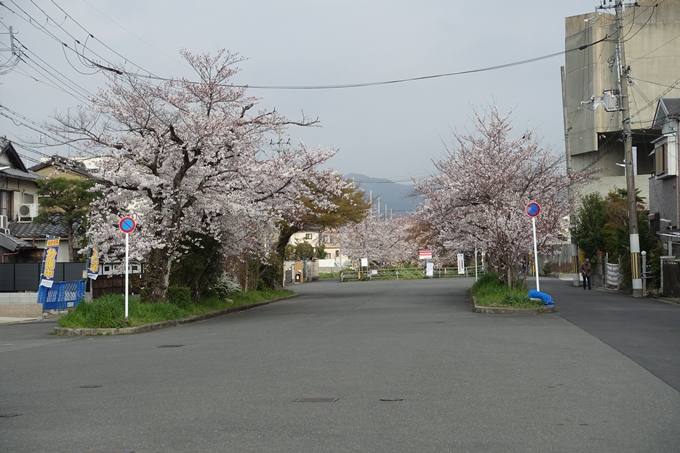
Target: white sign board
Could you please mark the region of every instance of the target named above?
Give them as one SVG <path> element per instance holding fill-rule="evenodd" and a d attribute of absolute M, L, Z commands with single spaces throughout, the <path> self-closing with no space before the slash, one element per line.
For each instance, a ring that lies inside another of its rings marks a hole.
<path fill-rule="evenodd" d="M 464 254 L 460 253 L 457 256 L 458 270 L 458 274 L 460 275 L 465 274 L 464 258 Z"/>
<path fill-rule="evenodd" d="M 361 266 L 364 267 L 368 267 L 368 259 L 366 258 L 361 258 Z"/>
<path fill-rule="evenodd" d="M 426 265 L 426 277 L 433 277 L 433 273 L 434 265 L 432 262 L 428 262 Z"/>

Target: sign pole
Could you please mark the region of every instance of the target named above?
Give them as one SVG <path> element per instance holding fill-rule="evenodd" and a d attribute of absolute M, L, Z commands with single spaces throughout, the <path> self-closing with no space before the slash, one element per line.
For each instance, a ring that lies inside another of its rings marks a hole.
<path fill-rule="evenodd" d="M 128 303 L 129 281 L 129 276 L 128 271 L 129 267 L 128 262 L 129 264 L 129 240 L 128 242 L 129 233 L 125 233 L 125 321 L 128 322 Z"/>
<path fill-rule="evenodd" d="M 536 217 L 532 216 L 533 233 L 534 251 L 534 264 L 535 268 L 536 286 L 536 290 L 540 292 L 539 278 L 538 265 L 537 242 L 536 231 Z"/>
<path fill-rule="evenodd" d="M 540 291 L 539 279 L 538 264 L 537 242 L 536 229 L 536 224 L 535 219 L 539 214 L 541 209 L 539 204 L 535 202 L 529 202 L 526 207 L 526 213 L 532 218 L 533 234 L 534 256 L 534 267 L 536 279 L 536 291 Z"/>
<path fill-rule="evenodd" d="M 129 290 L 129 233 L 133 232 L 136 228 L 136 224 L 135 220 L 131 217 L 127 216 L 122 218 L 119 223 L 119 227 L 121 231 L 125 234 L 125 320 L 126 324 L 129 320 L 128 318 L 129 296 L 128 297 Z"/>

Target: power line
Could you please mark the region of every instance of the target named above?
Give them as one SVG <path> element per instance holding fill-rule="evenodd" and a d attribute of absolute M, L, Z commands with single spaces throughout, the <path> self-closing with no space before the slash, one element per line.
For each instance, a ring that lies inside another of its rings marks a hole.
<path fill-rule="evenodd" d="M 516 66 L 522 65 L 551 58 L 560 55 L 579 50 L 583 50 L 609 39 L 608 35 L 597 41 L 579 47 L 541 56 L 509 63 L 470 70 L 408 78 L 383 81 L 348 84 L 326 85 L 300 85 L 296 86 L 276 85 L 246 85 L 230 84 L 230 86 L 237 88 L 265 89 L 288 90 L 315 90 L 356 88 L 394 84 L 440 78 L 484 72 Z M 172 80 L 171 79 L 162 77 L 152 76 L 143 76 L 123 71 L 128 76 L 166 81 Z M 202 82 L 191 82 L 190 83 L 198 84 Z"/>
<path fill-rule="evenodd" d="M 145 69 L 131 61 L 107 45 L 96 37 L 86 29 L 79 23 L 61 7 L 53 0 L 52 3 L 60 10 L 70 19 L 84 31 L 92 38 L 94 39 L 112 52 L 139 69 L 149 74 L 154 75 L 153 73 Z"/>

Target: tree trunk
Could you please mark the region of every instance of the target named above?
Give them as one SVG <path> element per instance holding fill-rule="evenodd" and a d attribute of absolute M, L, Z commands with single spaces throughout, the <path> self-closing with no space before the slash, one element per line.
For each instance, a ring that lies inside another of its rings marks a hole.
<path fill-rule="evenodd" d="M 166 249 L 153 249 L 147 256 L 144 278 L 145 287 L 149 289 L 147 302 L 157 302 L 164 301 L 169 282 L 170 269 L 171 265 L 171 260 Z"/>
<path fill-rule="evenodd" d="M 76 255 L 74 245 L 74 241 L 73 226 L 71 223 L 67 223 L 67 235 L 69 255 L 69 261 L 72 262 L 76 262 L 75 257 Z"/>

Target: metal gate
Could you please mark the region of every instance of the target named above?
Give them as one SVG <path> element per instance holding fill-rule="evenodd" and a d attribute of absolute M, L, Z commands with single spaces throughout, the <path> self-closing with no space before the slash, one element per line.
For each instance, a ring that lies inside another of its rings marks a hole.
<path fill-rule="evenodd" d="M 663 259 L 662 280 L 662 294 L 671 297 L 680 297 L 680 261 L 673 259 Z"/>

